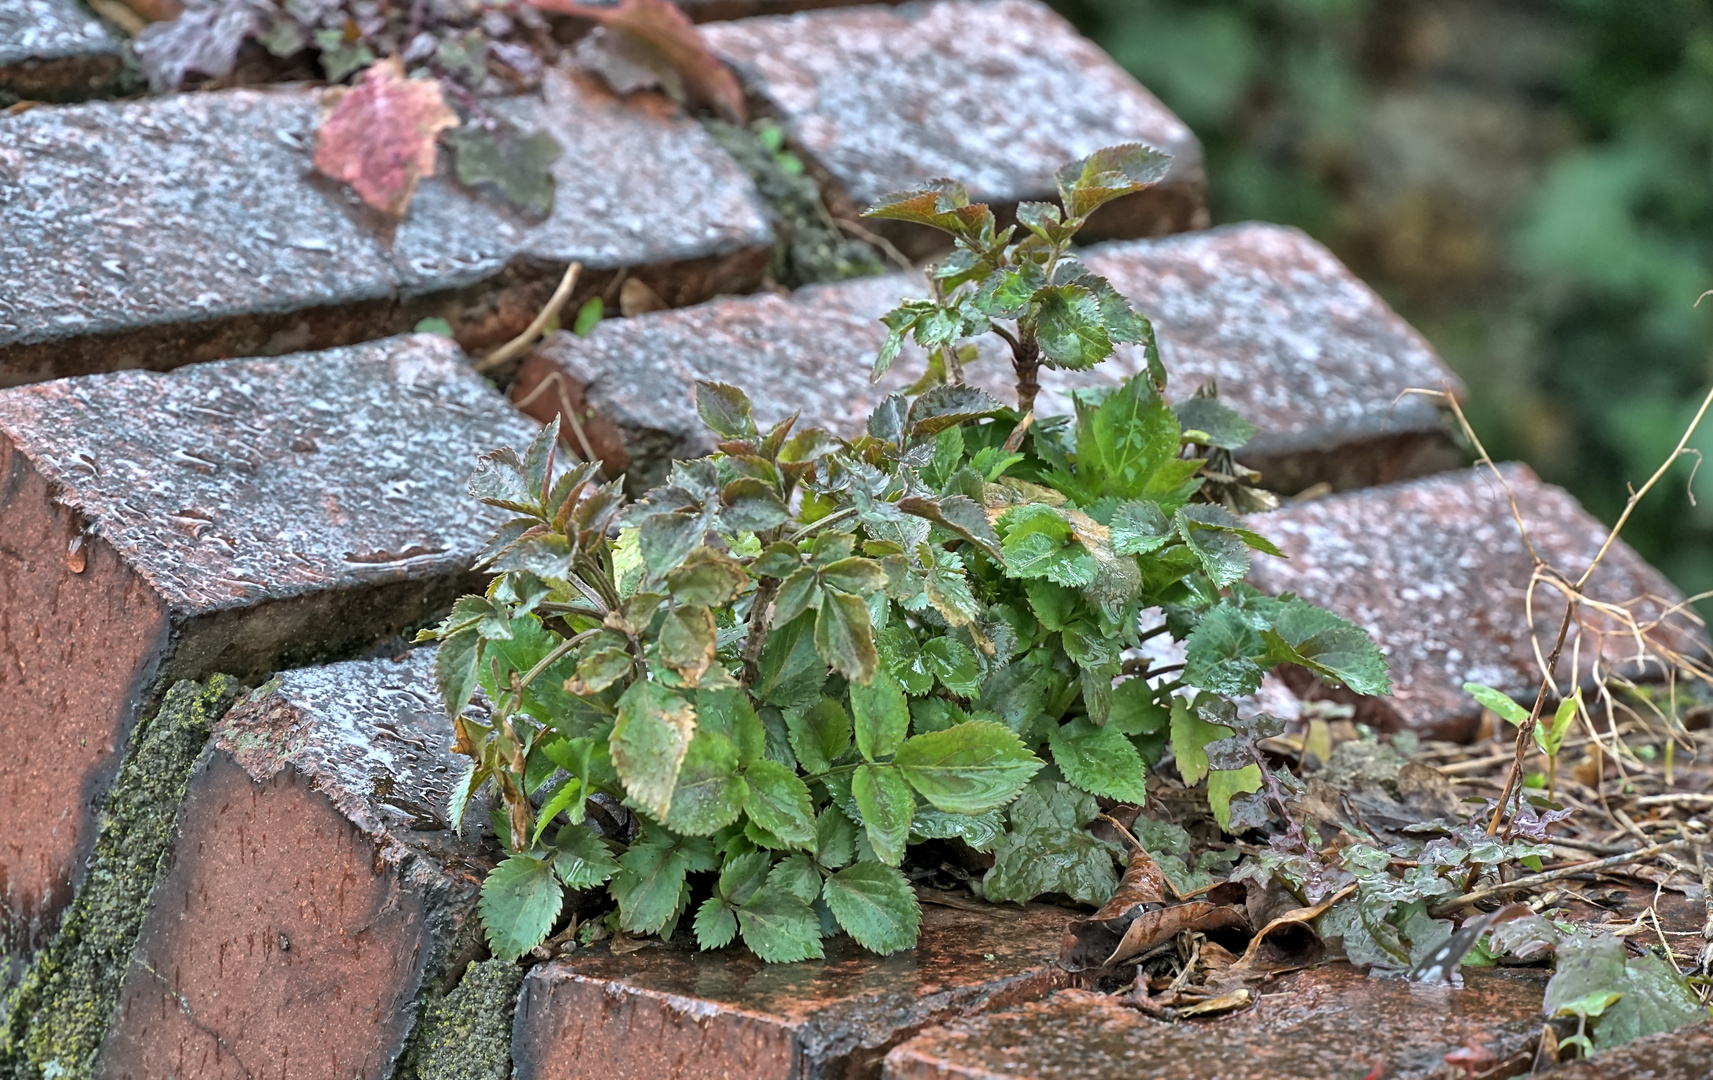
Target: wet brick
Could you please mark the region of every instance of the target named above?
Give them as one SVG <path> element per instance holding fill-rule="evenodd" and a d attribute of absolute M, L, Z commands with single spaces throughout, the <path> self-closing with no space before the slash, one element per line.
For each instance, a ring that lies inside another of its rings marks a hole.
<path fill-rule="evenodd" d="M 475 899 L 491 861 L 451 832 L 446 819 L 451 791 L 464 770 L 450 748 L 453 730 L 433 690 L 431 649 L 419 649 L 401 660 L 360 661 L 286 673 L 243 701 L 215 725 L 210 744 L 191 776 L 169 869 L 151 900 L 95 1073 L 113 1080 L 207 1080 L 284 1074 L 298 1080 L 385 1080 L 411 1032 L 425 994 L 439 994 L 481 953 Z"/>
<path fill-rule="evenodd" d="M 1461 689 L 1466 680 L 1487 684 L 1520 699 L 1532 700 L 1540 680 L 1530 629 L 1544 658 L 1551 648 L 1564 612 L 1562 595 L 1545 583 L 1536 589 L 1531 622 L 1525 600 L 1534 564 L 1515 526 L 1502 489 L 1488 471 L 1468 470 L 1306 502 L 1253 518 L 1255 527 L 1277 543 L 1290 560 L 1258 556 L 1250 580 L 1269 593 L 1294 592 L 1367 628 L 1389 657 L 1394 694 L 1358 703 L 1358 719 L 1389 729 L 1405 727 L 1429 737 L 1467 740 L 1476 733 L 1481 708 Z M 1608 532 L 1566 492 L 1542 482 L 1523 465 L 1503 468 L 1539 555 L 1574 580 L 1586 569 Z M 1589 583 L 1592 597 L 1611 603 L 1637 601 L 1637 616 L 1649 621 L 1683 600 L 1679 591 L 1620 539 Z M 1607 670 L 1641 680 L 1661 677 L 1659 666 L 1637 667 L 1635 639 L 1619 633 L 1618 625 L 1588 611 L 1584 630 L 1572 625 L 1558 674 L 1570 677 L 1569 657 L 1580 654 L 1582 682 L 1590 687 L 1589 667 L 1597 655 Z M 1700 648 L 1702 637 L 1679 615 L 1653 632 L 1651 639 L 1681 651 Z"/>
<path fill-rule="evenodd" d="M 199 365 L 171 374 L 125 372 L 0 391 L 0 710 L 10 742 L 0 766 L 0 868 L 13 948 L 31 949 L 51 930 L 92 840 L 92 804 L 110 782 L 132 725 L 173 681 L 219 671 L 247 679 L 277 668 L 355 652 L 426 621 L 479 581 L 467 567 L 501 517 L 469 499 L 464 486 L 478 452 L 527 441 L 533 428 L 471 371 L 450 340 L 419 334 L 315 354 Z"/>
<path fill-rule="evenodd" d="M 1154 320 L 1176 399 L 1213 379 L 1230 403 L 1262 429 L 1238 457 L 1263 472 L 1263 484 L 1290 493 L 1322 480 L 1342 489 L 1405 478 L 1458 464 L 1437 408 L 1421 397 L 1398 397 L 1409 386 L 1463 388 L 1415 332 L 1319 245 L 1296 230 L 1267 225 L 1242 225 L 1168 238 L 1096 245 L 1085 253 L 1090 267 L 1108 277 Z M 921 355 L 907 352 L 878 389 L 866 377 L 886 332 L 877 319 L 904 295 L 923 295 L 920 279 L 893 275 L 801 289 L 789 297 L 755 296 L 599 324 L 585 339 L 560 334 L 524 366 L 512 396 L 540 419 L 573 403 L 593 446 L 615 471 L 628 467 L 643 488 L 662 476 L 668 459 L 711 452 L 714 444 L 692 409 L 693 381 L 707 377 L 741 386 L 754 396 L 758 418 L 769 423 L 801 409 L 803 421 L 852 435 L 884 392 L 907 385 L 921 370 Z M 1070 413 L 1066 386 L 1112 385 L 1145 369 L 1139 349 L 1125 345 L 1113 359 L 1087 373 L 1043 372 L 1042 413 Z M 969 375 L 1004 401 L 1014 400 L 1010 367 L 991 336 Z"/>
<path fill-rule="evenodd" d="M 75 0 L 0 0 L 0 105 L 8 95 L 35 100 L 72 100 L 100 93 L 114 82 L 121 69 L 120 44 L 92 13 Z"/>
<path fill-rule="evenodd" d="M 1588 1060 L 1564 1065 L 1541 1074 L 1547 1080 L 1704 1080 L 1713 1075 L 1713 1024 L 1701 1023 L 1690 1028 L 1647 1036 L 1622 1046 L 1605 1051 Z"/>
<path fill-rule="evenodd" d="M 1259 1004 L 1231 1018 L 1165 1024 L 1108 997 L 1070 989 L 1033 1004 L 926 1031 L 887 1055 L 885 1080 L 1280 1080 L 1311 1080 L 1373 1074 L 1391 1080 L 1427 1080 L 1449 1075 L 1443 1056 L 1468 1042 L 1487 1049 L 1496 1065 L 1473 1075 L 1502 1078 L 1525 1072 L 1541 1025 L 1540 1008 L 1544 979 L 1482 970 L 1466 971 L 1463 989 L 1426 987 L 1398 980 L 1369 979 L 1345 965 L 1310 970 L 1257 988 Z"/>
<path fill-rule="evenodd" d="M 831 184 L 835 214 L 850 217 L 883 196 L 940 176 L 963 181 L 973 197 L 1004 211 L 1022 200 L 1054 197 L 1053 173 L 1066 162 L 1108 145 L 1141 141 L 1175 155 L 1170 174 L 1159 186 L 1106 207 L 1090 226 L 1108 236 L 1146 236 L 1206 226 L 1202 150 L 1189 129 L 1134 79 L 1059 16 L 1037 0 L 942 0 L 895 7 L 871 6 L 707 25 L 703 30 L 710 48 L 734 65 L 766 109 L 780 117 L 792 139 Z M 910 251 L 931 250 L 938 241 L 925 229 L 878 224 Z"/>
<path fill-rule="evenodd" d="M 513 1051 L 516 1080 L 600 1076 L 613 1080 L 863 1080 L 877 1077 L 886 1050 L 924 1027 L 986 1008 L 1002 1008 L 1042 996 L 1067 978 L 1052 964 L 1070 912 L 1050 907 L 981 906 L 953 908 L 924 903 L 921 941 L 915 950 L 882 958 L 862 951 L 845 937 L 827 941 L 827 960 L 767 966 L 739 949 L 699 955 L 683 947 L 656 947 L 621 957 L 603 953 L 604 945 L 535 967 L 526 978 L 515 1021 Z"/>
<path fill-rule="evenodd" d="M 159 369 L 235 355 L 270 355 L 353 342 L 407 330 L 426 316 L 447 317 L 466 348 L 486 348 L 515 336 L 539 310 L 571 260 L 587 267 L 579 297 L 599 292 L 627 267 L 672 305 L 754 286 L 765 269 L 772 235 L 752 184 L 702 129 L 656 94 L 620 100 L 583 78 L 551 73 L 542 95 L 495 103 L 492 110 L 553 133 L 566 150 L 554 168 L 558 186 L 553 215 L 532 224 L 487 194 L 472 193 L 443 176 L 422 183 L 403 223 L 390 229 L 343 188 L 312 173 L 311 158 L 319 95 L 311 89 L 239 90 L 32 110 L 0 122 L 0 261 L 10 277 L 0 296 L 0 386 L 132 366 Z"/>

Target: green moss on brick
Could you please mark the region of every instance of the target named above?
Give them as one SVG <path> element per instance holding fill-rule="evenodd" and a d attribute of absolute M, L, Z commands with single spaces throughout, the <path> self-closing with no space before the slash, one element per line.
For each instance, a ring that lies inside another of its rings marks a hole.
<path fill-rule="evenodd" d="M 493 959 L 470 963 L 457 987 L 444 997 L 427 1002 L 408 1062 L 399 1072 L 400 1080 L 508 1080 L 512 1073 L 510 1050 L 513 1015 L 524 971 L 517 963 Z"/>
<path fill-rule="evenodd" d="M 137 726 L 113 789 L 103 808 L 95 852 L 83 885 L 66 912 L 56 934 L 34 959 L 7 1001 L 0 1033 L 0 1075 L 23 1080 L 79 1080 L 90 1077 L 152 890 L 165 872 L 179 811 L 193 766 L 209 734 L 211 725 L 231 703 L 236 687 L 226 676 L 215 675 L 204 683 L 180 682 L 171 688 L 154 716 Z"/>

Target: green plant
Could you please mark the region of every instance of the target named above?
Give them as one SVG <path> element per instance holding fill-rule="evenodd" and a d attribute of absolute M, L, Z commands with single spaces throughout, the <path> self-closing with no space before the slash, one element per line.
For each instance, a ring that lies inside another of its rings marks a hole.
<path fill-rule="evenodd" d="M 493 825 L 509 854 L 483 885 L 482 912 L 492 951 L 505 958 L 530 950 L 558 924 L 565 890 L 608 889 L 612 930 L 670 935 L 690 909 L 697 944 L 714 949 L 737 939 L 770 962 L 821 956 L 823 935 L 842 931 L 877 953 L 910 947 L 920 918 L 906 867 L 911 843 L 952 840 L 995 856 L 979 888 L 994 901 L 1056 893 L 1099 904 L 1115 888 L 1114 851 L 1085 831 L 1100 799 L 1141 802 L 1148 768 L 1170 742 L 1189 781 L 1206 776 L 1215 813 L 1228 822 L 1232 797 L 1270 783 L 1251 742 L 1277 729 L 1268 717 L 1240 719 L 1230 698 L 1254 692 L 1267 668 L 1288 661 L 1365 694 L 1389 689 L 1379 650 L 1353 625 L 1293 597 L 1267 597 L 1242 584 L 1253 550 L 1276 551 L 1223 506 L 1198 501 L 1208 425 L 1239 423 L 1226 407 L 1201 398 L 1191 426 L 1161 398 L 1166 376 L 1150 346 L 1148 371 L 1111 390 L 1079 392 L 1074 419 L 1030 419 L 1039 366 L 1092 367 L 1119 341 L 1151 342 L 1149 323 L 1071 254 L 1068 242 L 1094 207 L 1157 179 L 1159 156 L 1136 147 L 1101 151 L 1059 173 L 1064 207 L 1025 206 L 1022 240 L 950 182 L 890 199 L 874 212 L 946 228 L 956 243 L 931 301 L 908 301 L 885 319 L 893 335 L 878 368 L 894 359 L 907 332 L 927 346 L 939 375 L 917 393 L 885 397 L 854 440 L 784 421 L 763 430 L 740 389 L 699 382 L 696 407 L 721 442 L 713 457 L 674 464 L 667 484 L 631 506 L 586 463 L 555 476 L 556 425 L 520 455 L 506 448 L 484 456 L 472 494 L 517 516 L 497 533 L 481 560 L 498 574 L 486 595 L 465 597 L 437 630 L 436 676 L 471 768 L 453 803 L 455 825 L 472 793 L 491 784 L 498 795 Z M 1021 400 L 1014 410 L 961 381 L 957 358 L 962 338 L 992 329 L 1013 344 Z M 1156 669 L 1125 651 L 1160 633 L 1185 641 L 1186 664 Z M 464 713 L 478 685 L 492 708 L 484 719 Z"/>
<path fill-rule="evenodd" d="M 1559 753 L 1571 724 L 1582 707 L 1582 694 L 1579 687 L 1570 697 L 1561 700 L 1550 722 L 1538 724 L 1533 729 L 1534 743 L 1547 758 L 1549 771 L 1547 781 L 1549 800 L 1555 795 Z M 1482 706 L 1519 729 L 1528 721 L 1531 711 L 1497 689 L 1477 683 L 1465 682 L 1464 689 Z"/>

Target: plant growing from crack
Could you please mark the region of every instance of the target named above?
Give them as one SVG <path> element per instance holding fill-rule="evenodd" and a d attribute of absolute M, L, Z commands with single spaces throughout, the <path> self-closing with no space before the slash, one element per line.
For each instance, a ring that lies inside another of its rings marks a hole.
<path fill-rule="evenodd" d="M 1231 409 L 1202 397 L 1190 423 L 1161 397 L 1166 383 L 1147 321 L 1076 259 L 1069 242 L 1093 210 L 1158 178 L 1159 154 L 1120 146 L 1061 170 L 1062 207 L 1029 206 L 1021 240 L 949 182 L 888 200 L 874 212 L 946 228 L 958 247 L 934 275 L 936 296 L 893 311 L 883 369 L 911 333 L 946 377 L 882 401 L 854 440 L 785 420 L 763 428 L 738 388 L 699 382 L 696 407 L 720 442 L 716 455 L 673 465 L 668 483 L 630 506 L 592 462 L 556 471 L 556 424 L 525 450 L 485 454 L 471 492 L 512 513 L 480 560 L 498 575 L 484 595 L 465 597 L 437 630 L 436 678 L 470 768 L 452 801 L 455 826 L 478 789 L 495 792 L 493 825 L 508 855 L 485 881 L 480 909 L 493 953 L 512 958 L 533 949 L 559 925 L 566 890 L 606 890 L 612 910 L 585 924 L 628 934 L 673 934 L 687 916 L 702 949 L 738 940 L 769 962 L 817 957 L 837 932 L 881 954 L 912 946 L 919 927 L 911 844 L 941 840 L 994 856 L 975 888 L 996 902 L 1053 893 L 1098 905 L 1117 887 L 1113 849 L 1084 830 L 1106 800 L 1142 802 L 1149 768 L 1169 742 L 1189 783 L 1206 777 L 1214 814 L 1227 825 L 1234 795 L 1262 788 L 1259 759 L 1224 744 L 1258 737 L 1230 700 L 1256 691 L 1266 670 L 1290 662 L 1363 694 L 1389 689 L 1381 654 L 1356 626 L 1293 597 L 1267 597 L 1242 584 L 1253 550 L 1278 551 L 1203 493 L 1208 427 L 1241 427 Z M 1110 389 L 1076 393 L 1074 418 L 1032 418 L 1039 367 L 1088 368 L 1112 355 L 1115 340 L 1145 343 L 1148 369 Z M 962 338 L 992 329 L 1014 342 L 1019 407 L 1009 408 L 957 378 Z M 1156 669 L 1126 651 L 1159 634 L 1185 643 L 1182 670 Z"/>

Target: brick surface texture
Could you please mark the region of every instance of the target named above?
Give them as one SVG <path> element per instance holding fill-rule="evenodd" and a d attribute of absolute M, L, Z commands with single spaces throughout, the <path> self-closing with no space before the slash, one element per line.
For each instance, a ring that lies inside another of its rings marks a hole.
<path fill-rule="evenodd" d="M 347 653 L 430 618 L 478 582 L 466 568 L 500 516 L 470 500 L 463 489 L 477 453 L 530 438 L 531 425 L 474 375 L 446 338 L 418 335 L 311 355 L 200 365 L 170 374 L 126 372 L 0 392 L 0 642 L 0 701 L 12 750 L 0 763 L 0 819 L 9 823 L 0 854 L 7 908 L 26 942 L 38 940 L 68 895 L 89 840 L 90 806 L 112 775 L 131 725 L 169 681 L 222 671 L 249 679 L 277 666 Z"/>
<path fill-rule="evenodd" d="M 121 69 L 119 42 L 90 11 L 74 0 L 0 0 L 0 98 L 8 93 L 40 100 L 74 99 L 102 91 Z"/>
<path fill-rule="evenodd" d="M 521 331 L 543 304 L 569 261 L 584 262 L 590 289 L 619 269 L 636 268 L 656 293 L 675 305 L 755 285 L 765 267 L 771 232 L 751 182 L 696 124 L 653 93 L 619 100 L 586 79 L 552 73 L 542 95 L 497 104 L 494 111 L 551 132 L 566 150 L 555 166 L 557 192 L 553 216 L 536 224 L 441 177 L 423 182 L 402 224 L 392 229 L 310 169 L 319 94 L 309 90 L 237 90 L 29 111 L 0 123 L 0 275 L 0 386 L 121 367 L 168 368 L 200 360 L 324 347 L 408 329 L 424 316 L 448 316 L 467 347 L 496 345 Z"/>
<path fill-rule="evenodd" d="M 1009 906 L 970 910 L 924 904 L 921 940 L 913 951 L 883 958 L 861 951 L 847 938 L 829 939 L 823 963 L 770 966 L 737 951 L 698 955 L 682 948 L 652 949 L 625 956 L 580 953 L 533 968 L 526 978 L 516 1017 L 513 1054 L 516 1080 L 593 1076 L 622 1080 L 789 1080 L 807 1076 L 875 1078 L 887 1049 L 924 1027 L 976 1010 L 1036 998 L 1063 983 L 1064 974 L 1050 964 L 1057 955 L 1066 915 L 1062 908 Z"/>
<path fill-rule="evenodd" d="M 890 1053 L 885 1062 L 885 1080 L 1103 1080 L 1325 1080 L 1326 1076 L 1367 1075 L 1371 1068 L 1388 1080 L 1427 1080 L 1447 1075 L 1443 1055 L 1470 1041 L 1513 1067 L 1504 1076 L 1527 1071 L 1533 1040 L 1539 1033 L 1543 979 L 1537 974 L 1514 975 L 1486 969 L 1466 972 L 1463 989 L 1426 987 L 1399 980 L 1373 980 L 1343 964 L 1290 976 L 1261 990 L 1257 1006 L 1227 1019 L 1171 1024 L 1155 1020 L 1109 997 L 1070 989 L 1041 1002 L 928 1031 Z"/>
<path fill-rule="evenodd" d="M 1466 739 L 1474 734 L 1481 708 L 1461 689 L 1466 680 L 1487 684 L 1518 698 L 1532 698 L 1541 680 L 1531 633 L 1545 658 L 1564 613 L 1562 594 L 1544 583 L 1534 590 L 1532 623 L 1526 606 L 1534 563 L 1515 525 L 1502 488 L 1488 472 L 1461 470 L 1436 477 L 1298 504 L 1252 519 L 1290 558 L 1258 557 L 1250 580 L 1268 592 L 1294 592 L 1365 627 L 1388 655 L 1395 691 L 1391 696 L 1359 702 L 1359 718 L 1387 728 L 1406 727 L 1437 738 Z M 1543 483 L 1525 467 L 1512 465 L 1503 470 L 1538 554 L 1573 579 L 1585 570 L 1608 531 L 1561 489 Z M 1683 599 L 1679 592 L 1620 540 L 1590 582 L 1590 595 L 1609 604 L 1635 601 L 1638 617 L 1648 624 Z M 1635 667 L 1636 642 L 1617 623 L 1589 613 L 1584 628 L 1572 627 L 1559 674 L 1570 677 L 1569 657 L 1581 655 L 1579 674 L 1585 684 L 1597 656 L 1606 670 L 1645 679 L 1662 675 Z M 1654 630 L 1652 640 L 1683 651 L 1693 648 L 1700 635 L 1679 615 Z"/>
<path fill-rule="evenodd" d="M 1044 4 L 1031 0 L 943 0 L 892 7 L 872 6 L 708 25 L 704 30 L 711 48 L 734 66 L 837 187 L 841 213 L 852 214 L 885 195 L 940 176 L 965 182 L 973 199 L 1003 206 L 1054 195 L 1053 174 L 1062 164 L 1105 146 L 1142 142 L 1173 154 L 1171 173 L 1157 188 L 1106 207 L 1097 225 L 1113 236 L 1153 235 L 1206 225 L 1201 149 L 1188 127 L 1121 68 Z"/>
<path fill-rule="evenodd" d="M 284 1074 L 296 1080 L 386 1078 L 413 1027 L 426 980 L 459 973 L 481 948 L 473 914 L 478 884 L 492 864 L 477 844 L 460 841 L 448 828 L 444 812 L 462 767 L 450 750 L 451 726 L 431 687 L 432 649 L 402 659 L 354 662 L 287 673 L 226 714 L 191 778 L 171 867 L 153 898 L 98 1065 L 98 1074 L 118 1080 L 241 1078 Z"/>

